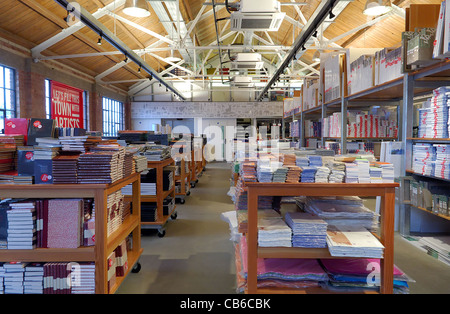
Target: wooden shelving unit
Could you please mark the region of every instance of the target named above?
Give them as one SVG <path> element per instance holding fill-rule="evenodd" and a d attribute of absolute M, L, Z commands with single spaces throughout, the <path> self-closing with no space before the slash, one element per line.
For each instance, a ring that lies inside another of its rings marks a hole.
<path fill-rule="evenodd" d="M 175 199 L 175 182 L 174 169 L 172 169 L 173 185 L 171 189 L 166 191 L 163 190 L 163 172 L 165 167 L 171 166 L 175 167 L 175 162 L 171 157 L 162 161 L 147 161 L 147 168 L 156 168 L 156 176 L 157 178 L 156 187 L 157 195 L 141 195 L 141 202 L 153 202 L 157 203 L 157 220 L 153 222 L 140 222 L 141 227 L 147 229 L 158 229 L 158 234 L 161 238 L 165 235 L 165 231 L 164 227 L 169 219 L 169 218 L 176 219 L 177 215 L 176 210 L 176 206 L 175 204 L 173 210 L 166 215 L 163 214 L 163 203 L 164 199 L 170 196 Z M 125 196 L 125 201 L 132 201 L 130 196 Z"/>
<path fill-rule="evenodd" d="M 380 293 L 387 294 L 393 294 L 393 276 L 394 264 L 393 260 L 395 201 L 395 188 L 400 185 L 397 183 L 372 183 L 368 184 L 356 183 L 256 183 L 246 183 L 248 198 L 248 228 L 247 235 L 248 257 L 247 294 L 262 293 L 327 293 L 323 290 L 311 289 L 302 290 L 292 289 L 257 289 L 257 258 L 306 258 L 310 259 L 341 258 L 332 256 L 327 249 L 277 247 L 269 248 L 258 248 L 258 229 L 258 196 L 296 196 L 300 195 L 309 196 L 381 196 L 380 225 L 380 233 L 377 237 L 384 246 L 384 253 L 380 267 L 381 272 L 380 276 L 381 282 Z"/>
<path fill-rule="evenodd" d="M 95 246 L 71 249 L 38 248 L 31 250 L 0 250 L 0 261 L 5 262 L 21 261 L 26 262 L 95 262 L 95 279 L 96 283 L 95 292 L 99 294 L 114 293 L 127 275 L 132 270 L 132 266 L 138 263 L 139 258 L 143 251 L 141 245 L 140 206 L 136 206 L 120 227 L 120 228 L 108 236 L 107 231 L 108 210 L 107 205 L 107 196 L 132 183 L 133 194 L 129 199 L 135 204 L 140 204 L 141 200 L 140 191 L 140 173 L 135 173 L 128 177 L 111 184 L 36 184 L 24 186 L 18 185 L 0 185 L 0 198 L 93 198 L 95 203 L 96 218 L 95 223 Z M 108 270 L 107 259 L 109 254 L 113 252 L 121 242 L 127 238 L 132 233 L 132 249 L 127 254 L 129 267 L 124 277 L 117 277 L 116 284 L 108 292 L 107 268 Z"/>
<path fill-rule="evenodd" d="M 180 173 L 179 175 L 175 175 L 175 184 L 180 182 L 180 192 L 175 192 L 175 197 L 181 198 L 180 199 L 181 204 L 185 203 L 184 197 L 190 195 L 190 167 L 189 163 L 184 156 L 182 156 L 180 162 Z M 185 171 L 187 167 L 188 171 Z"/>

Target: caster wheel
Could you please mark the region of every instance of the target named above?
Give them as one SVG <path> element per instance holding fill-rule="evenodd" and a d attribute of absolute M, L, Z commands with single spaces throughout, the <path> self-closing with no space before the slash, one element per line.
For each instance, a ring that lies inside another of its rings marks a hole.
<path fill-rule="evenodd" d="M 180 199 L 180 204 L 184 204 L 185 202 L 185 200 L 184 199 Z"/>
<path fill-rule="evenodd" d="M 196 180 L 195 182 L 197 185 L 198 181 L 198 180 Z"/>
<path fill-rule="evenodd" d="M 138 273 L 141 269 L 141 265 L 138 261 L 138 264 L 137 262 L 131 271 L 133 273 Z"/>
<path fill-rule="evenodd" d="M 191 183 L 191 188 L 195 188 L 195 183 Z"/>
<path fill-rule="evenodd" d="M 177 218 L 177 213 L 173 213 L 171 216 L 172 221 L 173 220 L 176 220 Z"/>
<path fill-rule="evenodd" d="M 162 238 L 163 237 L 165 236 L 166 232 L 167 231 L 163 230 L 158 232 L 158 237 Z"/>
<path fill-rule="evenodd" d="M 189 191 L 185 194 L 188 196 L 192 193 Z"/>

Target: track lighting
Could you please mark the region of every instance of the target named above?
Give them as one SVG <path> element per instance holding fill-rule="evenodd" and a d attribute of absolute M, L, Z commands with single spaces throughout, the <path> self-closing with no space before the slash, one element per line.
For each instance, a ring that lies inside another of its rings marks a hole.
<path fill-rule="evenodd" d="M 139 65 L 138 72 L 139 73 L 141 73 L 141 65 Z"/>
<path fill-rule="evenodd" d="M 100 47 L 102 44 L 102 37 L 99 37 L 98 41 L 97 42 L 97 43 Z"/>
<path fill-rule="evenodd" d="M 317 33 L 318 35 L 317 29 L 313 34 L 312 36 L 316 38 L 317 38 Z"/>
<path fill-rule="evenodd" d="M 335 18 L 335 16 L 332 11 L 331 9 L 330 11 L 329 18 L 331 19 Z"/>

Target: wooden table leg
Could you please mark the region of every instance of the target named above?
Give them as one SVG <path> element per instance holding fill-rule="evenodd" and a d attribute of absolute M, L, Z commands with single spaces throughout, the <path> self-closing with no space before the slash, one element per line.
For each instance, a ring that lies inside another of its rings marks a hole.
<path fill-rule="evenodd" d="M 380 213 L 381 217 L 381 240 L 384 247 L 384 257 L 381 261 L 380 269 L 381 273 L 381 283 L 380 292 L 384 294 L 392 294 L 393 292 L 394 252 L 394 230 L 395 208 L 395 188 L 386 188 L 385 196 L 382 196 Z"/>
<path fill-rule="evenodd" d="M 257 220 L 258 198 L 257 194 L 253 192 L 249 188 L 248 193 L 248 222 L 247 245 L 247 261 L 248 265 L 247 272 L 247 288 L 249 294 L 255 294 L 257 291 L 257 251 L 258 247 L 257 234 Z"/>

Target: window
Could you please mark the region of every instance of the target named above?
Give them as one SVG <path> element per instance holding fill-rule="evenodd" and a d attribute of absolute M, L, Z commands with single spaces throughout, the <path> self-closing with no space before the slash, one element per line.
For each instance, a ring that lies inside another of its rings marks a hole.
<path fill-rule="evenodd" d="M 0 130 L 4 130 L 4 122 L 5 118 L 12 118 L 16 117 L 16 87 L 15 70 L 11 68 L 4 66 L 0 65 Z"/>
<path fill-rule="evenodd" d="M 103 136 L 108 137 L 114 137 L 118 136 L 118 131 L 124 129 L 124 114 L 123 103 L 109 98 L 103 97 Z"/>

